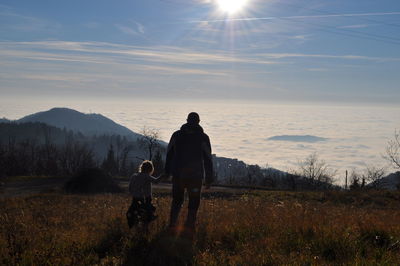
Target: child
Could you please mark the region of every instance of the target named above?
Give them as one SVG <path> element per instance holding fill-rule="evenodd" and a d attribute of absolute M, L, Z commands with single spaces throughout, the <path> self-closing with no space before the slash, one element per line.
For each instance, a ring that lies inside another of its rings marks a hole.
<path fill-rule="evenodd" d="M 157 183 L 160 181 L 160 177 L 156 178 L 152 176 L 154 171 L 154 167 L 151 161 L 146 160 L 142 162 L 139 168 L 139 173 L 132 175 L 129 185 L 129 193 L 133 196 L 131 205 L 127 213 L 128 223 L 130 228 L 140 220 L 138 219 L 143 219 L 144 222 L 147 223 L 157 218 L 154 214 L 156 208 L 152 204 L 152 183 Z"/>

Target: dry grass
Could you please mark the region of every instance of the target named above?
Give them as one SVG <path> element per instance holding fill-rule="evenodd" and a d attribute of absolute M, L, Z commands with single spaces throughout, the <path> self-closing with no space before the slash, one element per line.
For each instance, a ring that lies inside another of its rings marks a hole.
<path fill-rule="evenodd" d="M 159 218 L 150 225 L 149 233 L 145 234 L 139 229 L 129 230 L 124 216 L 129 204 L 129 197 L 125 194 L 85 196 L 52 194 L 21 198 L 0 200 L 0 265 L 118 265 L 122 264 L 133 265 L 151 264 L 166 265 L 170 264 L 223 265 L 366 265 L 374 264 L 395 265 L 400 261 L 400 197 L 399 193 L 374 192 L 357 194 L 345 193 L 319 193 L 257 192 L 249 194 L 232 195 L 228 193 L 210 194 L 203 200 L 199 215 L 198 228 L 193 245 L 188 239 L 172 237 L 164 232 L 168 218 L 170 199 L 166 193 L 159 193 L 155 200 Z"/>

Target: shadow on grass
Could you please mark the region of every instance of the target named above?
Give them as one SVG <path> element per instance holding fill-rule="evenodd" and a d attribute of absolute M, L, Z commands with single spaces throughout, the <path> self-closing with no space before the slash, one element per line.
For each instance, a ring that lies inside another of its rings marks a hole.
<path fill-rule="evenodd" d="M 165 230 L 157 234 L 151 241 L 143 235 L 133 238 L 128 245 L 126 252 L 126 256 L 123 265 L 156 265 L 154 266 L 163 265 L 192 265 L 194 256 L 193 243 L 191 239 L 180 236 L 176 236 Z"/>
<path fill-rule="evenodd" d="M 97 245 L 93 249 L 98 256 L 102 259 L 110 254 L 117 253 L 122 247 L 121 239 L 123 239 L 123 238 L 126 233 L 123 229 L 124 227 L 123 223 L 124 221 L 120 218 L 116 219 L 115 219 L 107 224 L 107 228 L 106 233 L 105 235 Z"/>

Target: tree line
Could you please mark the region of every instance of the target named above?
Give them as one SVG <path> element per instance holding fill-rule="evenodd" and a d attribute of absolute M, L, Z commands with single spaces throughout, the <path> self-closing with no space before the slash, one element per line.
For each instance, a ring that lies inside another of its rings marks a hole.
<path fill-rule="evenodd" d="M 115 176 L 128 176 L 134 171 L 136 171 L 139 164 L 143 159 L 152 159 L 156 167 L 156 170 L 160 172 L 163 167 L 163 148 L 158 141 L 151 140 L 151 144 L 147 135 L 137 139 L 132 139 L 128 137 L 116 135 L 85 136 L 80 133 L 76 133 L 65 129 L 61 129 L 41 123 L 0 123 L 0 176 L 70 176 L 75 174 L 80 170 L 84 168 L 89 168 L 98 167 Z M 152 146 L 149 152 L 149 145 Z"/>

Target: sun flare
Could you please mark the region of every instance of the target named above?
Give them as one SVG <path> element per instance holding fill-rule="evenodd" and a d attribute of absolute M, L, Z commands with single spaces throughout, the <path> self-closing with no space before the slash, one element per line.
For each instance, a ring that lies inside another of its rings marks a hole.
<path fill-rule="evenodd" d="M 220 10 L 224 12 L 229 14 L 233 14 L 238 12 L 242 10 L 246 5 L 248 1 L 249 0 L 217 0 L 217 3 Z"/>

